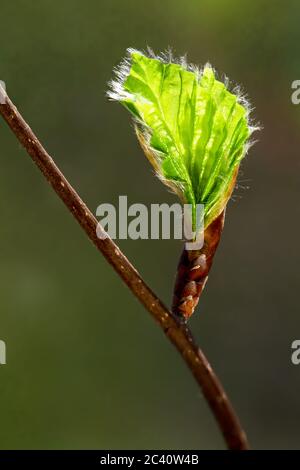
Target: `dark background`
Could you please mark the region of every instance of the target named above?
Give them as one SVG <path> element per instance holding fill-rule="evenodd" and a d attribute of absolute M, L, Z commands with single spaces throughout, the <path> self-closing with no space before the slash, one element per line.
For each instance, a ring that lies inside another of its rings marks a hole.
<path fill-rule="evenodd" d="M 246 90 L 255 109 L 254 116 L 264 127 L 243 165 L 234 199 L 228 206 L 225 231 L 201 304 L 191 323 L 194 333 L 219 375 L 238 412 L 254 448 L 300 448 L 300 367 L 290 364 L 291 342 L 300 337 L 299 296 L 299 142 L 300 107 L 291 103 L 291 82 L 300 78 L 300 5 L 298 1 L 244 1 L 236 0 L 142 1 L 0 0 L 0 78 L 6 82 L 9 94 L 60 167 L 93 211 L 102 202 L 117 203 L 119 195 L 128 195 L 129 203 L 176 202 L 175 198 L 155 178 L 135 139 L 128 113 L 117 104 L 108 102 L 104 94 L 113 69 L 129 46 L 142 49 L 148 45 L 158 52 L 171 45 L 178 56 L 187 52 L 189 60 L 200 65 L 210 61 L 220 73 L 225 73 Z M 0 448 L 182 448 L 223 448 L 224 444 L 206 403 L 178 354 L 166 340 L 161 331 L 91 244 L 39 173 L 4 122 L 0 122 L 1 169 L 0 174 L 0 338 L 7 343 L 7 365 L 0 367 Z M 119 242 L 122 248 L 148 282 L 166 302 L 170 302 L 174 274 L 181 245 L 178 241 L 128 241 Z"/>

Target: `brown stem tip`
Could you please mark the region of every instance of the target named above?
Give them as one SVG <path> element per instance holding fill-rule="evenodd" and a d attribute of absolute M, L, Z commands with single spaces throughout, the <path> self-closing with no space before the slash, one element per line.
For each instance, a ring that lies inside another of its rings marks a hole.
<path fill-rule="evenodd" d="M 188 320 L 194 312 L 199 300 L 201 294 L 207 281 L 209 272 L 212 265 L 214 255 L 218 246 L 224 225 L 225 213 L 225 209 L 206 229 L 204 235 L 204 244 L 202 248 L 198 250 L 187 250 L 184 248 L 178 265 L 173 297 L 172 310 L 175 315 Z"/>

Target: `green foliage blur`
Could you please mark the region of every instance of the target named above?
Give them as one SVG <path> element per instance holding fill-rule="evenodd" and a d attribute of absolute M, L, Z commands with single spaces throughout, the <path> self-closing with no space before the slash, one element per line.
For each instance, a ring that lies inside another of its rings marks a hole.
<path fill-rule="evenodd" d="M 191 324 L 194 333 L 219 375 L 239 414 L 253 448 L 300 448 L 300 367 L 290 364 L 291 342 L 300 337 L 299 300 L 299 143 L 300 107 L 291 103 L 291 82 L 300 78 L 300 5 L 298 1 L 174 0 L 143 2 L 135 0 L 70 0 L 50 1 L 16 0 L 1 2 L 0 55 L 0 79 L 6 82 L 8 92 L 49 152 L 93 211 L 102 201 L 117 204 L 119 195 L 128 195 L 128 202 L 159 203 L 176 201 L 156 179 L 136 141 L 128 115 L 118 104 L 108 102 L 104 94 L 113 69 L 129 46 L 142 50 L 149 44 L 157 53 L 171 45 L 177 55 L 188 53 L 188 60 L 201 65 L 208 61 L 246 90 L 255 109 L 253 116 L 264 128 L 243 164 L 238 187 L 228 207 L 224 235 L 203 297 Z M 5 449 L 155 448 L 160 449 L 224 448 L 224 443 L 205 401 L 178 354 L 165 339 L 160 330 L 94 248 L 41 176 L 4 122 L 0 120 L 1 169 L 0 174 L 0 338 L 7 344 L 7 365 L 0 365 L 0 448 Z M 179 241 L 121 240 L 120 246 L 152 287 L 169 305 L 177 261 L 181 248 Z"/>

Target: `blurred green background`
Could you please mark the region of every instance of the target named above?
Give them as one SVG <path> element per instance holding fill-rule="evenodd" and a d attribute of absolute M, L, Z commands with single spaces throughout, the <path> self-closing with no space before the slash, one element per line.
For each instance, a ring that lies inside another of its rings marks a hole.
<path fill-rule="evenodd" d="M 8 1 L 1 0 L 0 78 L 6 82 L 9 94 L 60 167 L 94 212 L 101 202 L 117 203 L 119 195 L 128 195 L 128 203 L 175 202 L 175 198 L 155 178 L 137 143 L 128 114 L 117 104 L 108 102 L 104 94 L 113 69 L 129 46 L 142 49 L 148 45 L 158 52 L 171 45 L 177 55 L 188 53 L 188 59 L 197 64 L 211 63 L 246 90 L 255 109 L 254 116 L 264 127 L 243 165 L 235 195 L 228 208 L 224 234 L 201 304 L 191 323 L 194 333 L 219 375 L 238 412 L 254 448 L 300 448 L 300 367 L 290 364 L 291 342 L 300 337 L 299 298 L 299 143 L 300 107 L 291 103 L 291 82 L 300 78 L 300 5 L 298 1 L 181 0 L 165 1 L 112 0 Z M 223 448 L 224 444 L 206 403 L 179 356 L 155 324 L 92 245 L 41 176 L 4 122 L 0 120 L 1 171 L 0 176 L 0 299 L 0 338 L 7 343 L 7 365 L 0 367 L 0 445 L 2 449 L 23 448 L 172 448 Z M 174 241 L 123 241 L 119 244 L 151 286 L 169 304 L 181 243 Z"/>

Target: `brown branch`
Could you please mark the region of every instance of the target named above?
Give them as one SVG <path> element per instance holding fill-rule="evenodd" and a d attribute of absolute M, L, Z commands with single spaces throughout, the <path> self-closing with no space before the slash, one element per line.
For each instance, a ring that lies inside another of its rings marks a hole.
<path fill-rule="evenodd" d="M 139 274 L 114 242 L 110 238 L 100 239 L 96 235 L 97 220 L 55 164 L 9 98 L 0 86 L 0 113 L 20 142 L 58 195 L 81 226 L 89 238 L 112 266 L 133 293 L 150 313 L 176 348 L 191 371 L 200 387 L 218 423 L 229 449 L 244 450 L 248 449 L 246 436 L 232 407 L 220 383 L 206 358 L 195 342 L 188 327 L 169 311 L 143 280 Z"/>

